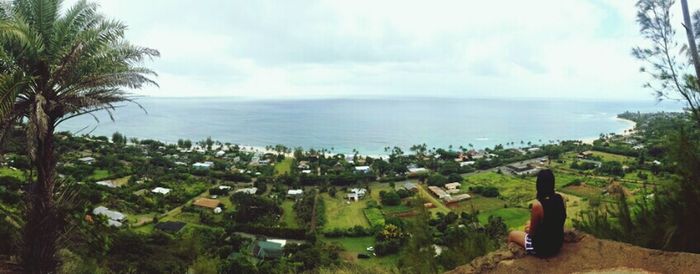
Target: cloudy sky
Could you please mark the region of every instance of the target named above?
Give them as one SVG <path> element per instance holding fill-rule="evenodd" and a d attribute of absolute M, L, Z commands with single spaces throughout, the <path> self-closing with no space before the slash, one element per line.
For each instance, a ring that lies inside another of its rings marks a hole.
<path fill-rule="evenodd" d="M 641 88 L 645 78 L 638 71 L 639 63 L 630 56 L 631 47 L 640 43 L 635 17 L 634 0 L 595 0 L 473 1 L 469 0 L 445 1 L 354 1 L 176 0 L 101 0 L 102 13 L 129 24 L 128 39 L 137 44 L 158 49 L 162 56 L 149 64 L 159 73 L 159 88 L 147 88 L 137 93 L 149 96 L 230 96 L 256 98 L 304 98 L 392 96 L 489 97 L 552 97 L 567 98 L 652 99 L 651 91 Z M 691 7 L 700 8 L 700 0 L 690 1 Z"/>

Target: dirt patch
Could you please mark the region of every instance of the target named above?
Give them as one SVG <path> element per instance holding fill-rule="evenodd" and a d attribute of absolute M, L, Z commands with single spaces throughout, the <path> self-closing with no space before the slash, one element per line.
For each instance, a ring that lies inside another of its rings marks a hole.
<path fill-rule="evenodd" d="M 448 273 L 696 273 L 700 267 L 700 254 L 696 254 L 677 252 L 668 252 L 643 248 L 623 243 L 605 240 L 601 240 L 589 235 L 569 232 L 561 251 L 557 256 L 545 259 L 525 255 L 521 247 L 513 244 L 478 258 L 467 265 L 456 268 Z"/>

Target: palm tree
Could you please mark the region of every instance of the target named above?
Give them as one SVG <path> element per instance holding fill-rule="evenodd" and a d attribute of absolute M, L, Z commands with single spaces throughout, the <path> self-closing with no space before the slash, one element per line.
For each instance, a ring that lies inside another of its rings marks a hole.
<path fill-rule="evenodd" d="M 134 102 L 125 88 L 136 89 L 148 84 L 157 85 L 150 77 L 157 74 L 142 65 L 145 59 L 159 56 L 159 52 L 153 49 L 132 45 L 123 38 L 127 26 L 118 21 L 108 19 L 97 12 L 97 5 L 82 0 L 61 14 L 61 0 L 16 0 L 11 3 L 3 2 L 0 7 L 0 120 L 9 124 L 24 121 L 27 135 L 28 153 L 36 172 L 36 180 L 27 192 L 28 200 L 23 236 L 22 262 L 27 273 L 54 273 L 57 265 L 56 251 L 64 220 L 54 198 L 56 181 L 56 157 L 54 153 L 54 132 L 60 123 L 71 118 L 104 110 L 111 114 L 121 102 Z"/>

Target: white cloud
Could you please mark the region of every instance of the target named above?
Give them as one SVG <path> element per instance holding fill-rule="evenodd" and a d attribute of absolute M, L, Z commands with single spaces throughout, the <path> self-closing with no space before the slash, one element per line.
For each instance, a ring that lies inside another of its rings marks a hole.
<path fill-rule="evenodd" d="M 125 21 L 130 27 L 128 37 L 134 43 L 159 49 L 163 56 L 150 64 L 159 74 L 160 88 L 147 88 L 137 93 L 154 96 L 235 96 L 260 98 L 370 96 L 540 97 L 615 98 L 652 99 L 641 86 L 644 77 L 636 71 L 639 65 L 630 55 L 630 48 L 640 42 L 635 21 L 635 1 L 609 0 L 473 1 L 305 1 L 174 1 L 106 0 L 100 2 L 106 15 Z M 691 7 L 700 8 L 700 0 L 690 1 Z"/>

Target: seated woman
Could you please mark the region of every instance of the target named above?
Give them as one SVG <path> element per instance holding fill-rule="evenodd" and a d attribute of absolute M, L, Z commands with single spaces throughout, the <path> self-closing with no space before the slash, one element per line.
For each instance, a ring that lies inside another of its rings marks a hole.
<path fill-rule="evenodd" d="M 514 242 L 524 247 L 528 254 L 535 255 L 539 257 L 548 257 L 557 254 L 563 244 L 564 230 L 564 224 L 566 217 L 566 208 L 562 196 L 556 193 L 554 189 L 554 176 L 551 170 L 547 169 L 539 172 L 537 178 L 536 186 L 537 192 L 536 196 L 537 200 L 532 204 L 531 215 L 530 221 L 526 223 L 525 231 L 511 231 L 509 235 L 509 242 Z"/>

